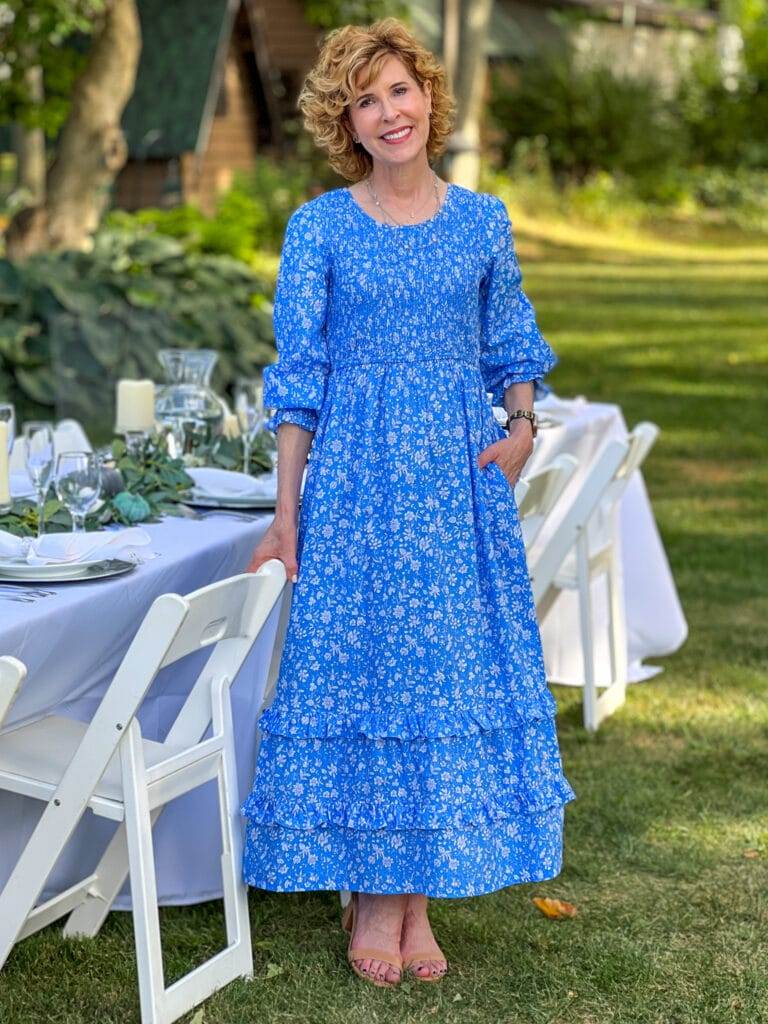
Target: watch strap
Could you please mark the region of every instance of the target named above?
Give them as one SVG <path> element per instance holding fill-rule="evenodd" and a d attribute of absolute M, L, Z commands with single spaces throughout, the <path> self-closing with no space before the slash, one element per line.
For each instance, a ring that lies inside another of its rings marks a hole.
<path fill-rule="evenodd" d="M 522 409 L 518 409 L 508 414 L 507 419 L 504 425 L 504 429 L 509 430 L 512 421 L 523 418 L 528 419 L 531 425 L 533 437 L 535 438 L 537 434 L 537 416 L 532 410 Z"/>

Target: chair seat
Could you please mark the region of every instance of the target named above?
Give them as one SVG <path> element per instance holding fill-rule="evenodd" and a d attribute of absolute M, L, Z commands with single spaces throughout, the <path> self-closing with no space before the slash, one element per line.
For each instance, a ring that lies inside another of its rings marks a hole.
<path fill-rule="evenodd" d="M 0 734 L 0 775 L 3 779 L 3 788 L 46 800 L 46 792 L 55 790 L 88 729 L 88 725 L 76 720 L 60 716 L 48 716 L 33 723 Z M 117 752 L 112 756 L 106 771 L 96 787 L 89 804 L 95 813 L 122 821 L 123 790 L 120 758 Z M 185 749 L 143 739 L 145 764 L 148 769 Z"/>

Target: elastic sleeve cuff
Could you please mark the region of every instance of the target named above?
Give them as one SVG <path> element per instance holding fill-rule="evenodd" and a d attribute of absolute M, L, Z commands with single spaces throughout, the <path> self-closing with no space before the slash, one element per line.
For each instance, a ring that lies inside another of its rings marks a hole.
<path fill-rule="evenodd" d="M 519 369 L 505 371 L 493 381 L 487 382 L 486 390 L 492 394 L 492 405 L 503 406 L 504 393 L 509 386 L 518 383 L 532 382 L 534 387 L 534 400 L 539 400 L 547 395 L 551 389 L 542 381 L 554 364 L 542 364 L 529 363 Z"/>
<path fill-rule="evenodd" d="M 276 411 L 271 418 L 266 421 L 265 427 L 276 435 L 280 424 L 284 422 L 293 423 L 310 432 L 315 432 L 318 424 L 318 415 L 316 411 L 311 409 L 298 409 L 284 408 Z"/>

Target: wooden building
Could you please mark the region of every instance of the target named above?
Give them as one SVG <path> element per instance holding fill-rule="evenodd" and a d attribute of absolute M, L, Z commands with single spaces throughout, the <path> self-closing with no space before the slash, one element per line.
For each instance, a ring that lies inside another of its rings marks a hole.
<path fill-rule="evenodd" d="M 218 194 L 230 185 L 237 171 L 252 168 L 257 152 L 281 151 L 285 122 L 296 117 L 296 100 L 301 83 L 317 52 L 320 33 L 305 20 L 300 0 L 138 0 L 143 44 L 135 91 L 124 113 L 123 124 L 130 155 L 115 184 L 114 204 L 125 209 L 191 202 L 210 212 Z"/>

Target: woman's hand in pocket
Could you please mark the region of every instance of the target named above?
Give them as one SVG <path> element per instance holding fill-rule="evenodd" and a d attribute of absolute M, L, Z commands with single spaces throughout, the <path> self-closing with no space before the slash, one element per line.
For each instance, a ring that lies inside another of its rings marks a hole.
<path fill-rule="evenodd" d="M 267 561 L 274 558 L 282 561 L 285 567 L 287 578 L 295 583 L 297 579 L 298 567 L 297 556 L 297 527 L 295 522 L 280 519 L 276 517 L 268 528 L 263 537 L 255 549 L 246 571 L 255 572 Z"/>
<path fill-rule="evenodd" d="M 533 437 L 530 423 L 526 419 L 522 418 L 512 423 L 508 436 L 497 441 L 482 450 L 478 457 L 478 465 L 481 469 L 491 462 L 495 462 L 504 474 L 511 487 L 516 485 L 525 466 L 533 450 Z"/>

